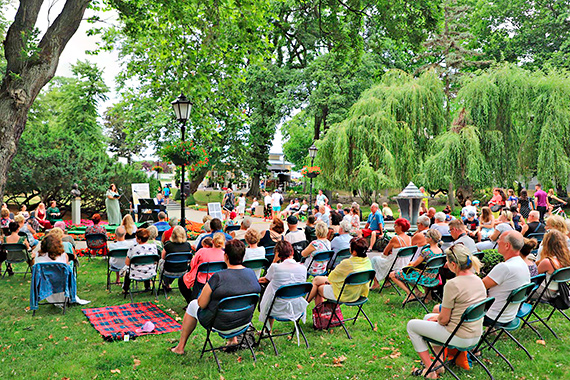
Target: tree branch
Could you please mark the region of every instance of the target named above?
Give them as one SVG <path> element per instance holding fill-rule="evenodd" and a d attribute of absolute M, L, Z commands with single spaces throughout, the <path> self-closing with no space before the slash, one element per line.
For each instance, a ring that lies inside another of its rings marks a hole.
<path fill-rule="evenodd" d="M 4 43 L 5 55 L 7 62 L 7 73 L 13 72 L 19 74 L 24 66 L 26 60 L 22 58 L 22 54 L 26 47 L 26 43 L 24 39 L 26 35 L 30 36 L 36 23 L 43 0 L 21 0 L 16 16 L 7 33 Z"/>

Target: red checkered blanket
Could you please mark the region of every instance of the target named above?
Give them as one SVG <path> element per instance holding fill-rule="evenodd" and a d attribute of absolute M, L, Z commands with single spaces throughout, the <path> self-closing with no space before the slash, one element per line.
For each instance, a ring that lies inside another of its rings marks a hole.
<path fill-rule="evenodd" d="M 89 321 L 105 340 L 122 340 L 127 333 L 131 338 L 142 335 L 151 334 L 161 334 L 181 330 L 180 324 L 151 302 L 141 302 L 100 308 L 82 309 Z M 154 323 L 155 327 L 154 331 L 150 333 L 136 332 L 147 321 Z"/>

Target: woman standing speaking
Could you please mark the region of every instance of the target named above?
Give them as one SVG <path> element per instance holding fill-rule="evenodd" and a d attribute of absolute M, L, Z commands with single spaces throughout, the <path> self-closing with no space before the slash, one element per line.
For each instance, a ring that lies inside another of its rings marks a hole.
<path fill-rule="evenodd" d="M 120 211 L 120 207 L 118 199 L 120 196 L 115 185 L 116 184 L 111 184 L 108 189 L 106 193 L 106 199 L 105 201 L 108 220 L 110 225 L 120 225 L 122 220 Z"/>

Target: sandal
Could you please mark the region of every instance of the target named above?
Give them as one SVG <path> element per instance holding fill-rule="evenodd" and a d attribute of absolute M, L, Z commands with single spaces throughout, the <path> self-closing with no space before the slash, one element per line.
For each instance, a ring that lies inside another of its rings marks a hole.
<path fill-rule="evenodd" d="M 412 376 L 418 376 L 425 377 L 427 369 L 425 368 L 417 368 L 411 372 Z M 436 377 L 435 377 L 436 379 L 440 377 L 439 376 L 436 371 L 432 371 L 431 373 L 435 373 Z"/>

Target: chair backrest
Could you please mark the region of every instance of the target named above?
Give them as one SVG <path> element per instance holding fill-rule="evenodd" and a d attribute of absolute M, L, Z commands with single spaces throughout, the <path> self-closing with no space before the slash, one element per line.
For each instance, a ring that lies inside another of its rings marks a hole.
<path fill-rule="evenodd" d="M 240 230 L 241 226 L 239 225 L 234 225 L 230 226 L 226 226 L 225 228 L 226 232 L 235 231 Z"/>
<path fill-rule="evenodd" d="M 266 246 L 265 249 L 265 256 L 266 260 L 270 263 L 273 262 L 274 256 L 274 250 L 275 246 Z"/>
<path fill-rule="evenodd" d="M 216 316 L 218 316 L 222 313 L 233 313 L 242 311 L 250 309 L 252 310 L 252 315 L 259 299 L 259 294 L 255 293 L 251 293 L 249 294 L 242 295 L 223 298 L 218 304 Z"/>
<path fill-rule="evenodd" d="M 2 227 L 1 230 L 2 228 L 2 232 L 4 236 L 9 236 L 11 233 L 9 229 L 9 227 Z"/>
<path fill-rule="evenodd" d="M 88 242 L 98 240 L 102 240 L 106 241 L 107 240 L 107 236 L 106 234 L 98 233 L 94 233 L 92 234 L 85 234 L 85 240 Z"/>
<path fill-rule="evenodd" d="M 405 247 L 400 249 L 397 254 L 398 259 L 399 258 L 406 257 L 410 257 L 414 255 L 417 251 L 418 247 L 414 245 L 414 246 Z"/>
<path fill-rule="evenodd" d="M 172 273 L 180 273 L 188 271 L 188 265 L 194 255 L 190 252 L 176 252 L 174 253 L 170 253 L 166 255 L 164 265 L 164 271 Z"/>
<path fill-rule="evenodd" d="M 495 300 L 492 296 L 484 300 L 470 306 L 463 313 L 461 318 L 461 322 L 469 323 L 470 322 L 474 322 L 482 318 Z"/>
<path fill-rule="evenodd" d="M 437 255 L 427 260 L 426 263 L 425 269 L 427 270 L 431 270 L 438 269 L 444 266 L 447 260 L 446 256 L 444 255 Z"/>
<path fill-rule="evenodd" d="M 161 257 L 157 254 L 152 254 L 148 255 L 143 255 L 133 256 L 130 260 L 130 264 L 133 265 L 144 265 L 158 262 L 160 258 Z"/>
<path fill-rule="evenodd" d="M 293 244 L 292 245 L 295 255 L 296 259 L 301 257 L 301 252 L 307 247 L 309 243 L 305 240 L 301 241 L 300 241 Z"/>
<path fill-rule="evenodd" d="M 345 259 L 350 258 L 351 254 L 350 249 L 346 248 L 348 249 L 343 249 L 337 252 L 333 263 L 332 261 L 328 264 L 329 269 L 334 269 L 341 261 Z"/>
<path fill-rule="evenodd" d="M 197 273 L 201 273 L 212 274 L 222 270 L 227 269 L 227 264 L 223 261 L 217 261 L 215 262 L 209 262 L 201 263 L 197 269 Z"/>
<path fill-rule="evenodd" d="M 473 256 L 477 257 L 480 261 L 484 258 L 485 255 L 484 252 L 480 251 L 473 253 Z"/>
<path fill-rule="evenodd" d="M 539 243 L 542 242 L 542 241 L 544 237 L 544 233 L 531 233 L 527 235 L 528 240 L 529 239 L 533 239 L 532 238 L 536 239 Z"/>
<path fill-rule="evenodd" d="M 12 263 L 20 263 L 29 260 L 29 258 L 26 246 L 22 243 L 6 243 L 1 246 L 7 251 L 7 262 Z"/>
<path fill-rule="evenodd" d="M 447 235 L 442 235 L 441 240 L 444 243 L 451 243 L 455 241 L 451 235 L 449 235 L 445 234 Z"/>
<path fill-rule="evenodd" d="M 266 267 L 267 263 L 267 259 L 263 258 L 261 259 L 255 259 L 243 261 L 242 264 L 244 267 L 249 268 L 253 270 L 257 270 Z"/>
<path fill-rule="evenodd" d="M 525 302 L 535 288 L 535 284 L 531 282 L 530 283 L 522 286 L 516 289 L 512 290 L 507 300 L 507 304 L 519 304 Z"/>
<path fill-rule="evenodd" d="M 300 282 L 302 283 L 297 283 L 280 286 L 275 293 L 275 298 L 292 299 L 301 297 L 305 297 L 312 289 L 312 284 L 308 282 Z"/>
<path fill-rule="evenodd" d="M 127 257 L 128 251 L 129 249 L 127 248 L 123 248 L 125 249 L 114 249 L 109 251 L 108 253 L 108 257 L 122 258 Z"/>
<path fill-rule="evenodd" d="M 375 271 L 373 270 L 368 270 L 366 271 L 354 272 L 349 274 L 344 281 L 345 285 L 362 285 L 370 282 L 374 280 L 375 275 Z"/>
<path fill-rule="evenodd" d="M 551 277 L 551 281 L 559 283 L 564 282 L 566 282 L 565 283 L 570 281 L 570 267 L 564 267 L 566 268 L 561 268 L 553 272 L 552 276 Z"/>
<path fill-rule="evenodd" d="M 326 251 L 322 251 L 317 253 L 313 256 L 313 262 L 320 262 L 329 261 L 332 257 L 334 255 L 334 251 L 330 250 Z"/>

